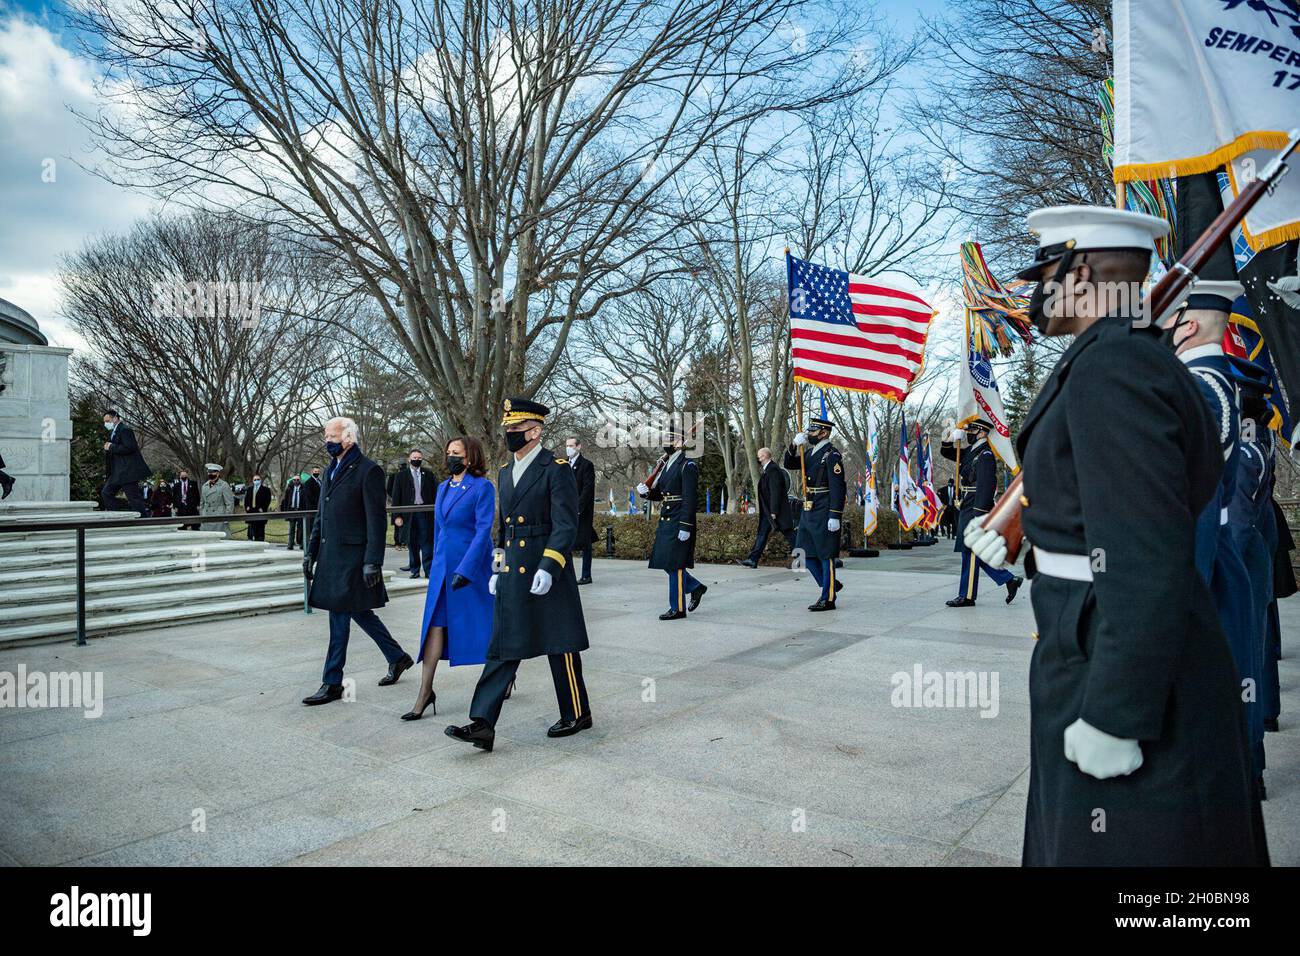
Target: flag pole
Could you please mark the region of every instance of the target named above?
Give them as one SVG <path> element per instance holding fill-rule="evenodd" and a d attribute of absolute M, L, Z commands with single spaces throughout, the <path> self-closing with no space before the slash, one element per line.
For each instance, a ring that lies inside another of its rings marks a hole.
<path fill-rule="evenodd" d="M 799 444 L 801 483 L 801 500 L 806 506 L 807 500 L 807 482 L 805 456 L 805 444 Z M 802 399 L 801 383 L 795 380 L 796 402 L 796 418 L 798 432 L 803 432 Z M 791 335 L 792 333 L 792 313 L 790 297 L 790 249 L 786 246 L 784 252 L 787 269 L 787 298 L 788 316 L 791 322 Z"/>

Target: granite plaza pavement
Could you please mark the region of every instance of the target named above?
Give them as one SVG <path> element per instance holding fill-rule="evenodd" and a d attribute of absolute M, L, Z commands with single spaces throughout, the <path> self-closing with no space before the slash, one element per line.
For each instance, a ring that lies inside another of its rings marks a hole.
<path fill-rule="evenodd" d="M 1016 865 L 1019 859 L 1028 762 L 1027 668 L 1034 630 L 1027 588 L 1011 607 L 990 587 L 976 609 L 948 610 L 958 565 L 949 543 L 847 562 L 839 611 L 811 615 L 814 585 L 788 570 L 706 565 L 696 573 L 711 588 L 699 612 L 684 622 L 659 622 L 666 577 L 635 562 L 596 560 L 593 585 L 581 590 L 593 647 L 583 658 L 596 727 L 566 740 L 544 737 L 556 709 L 545 661 L 525 662 L 490 755 L 445 738 L 444 725 L 463 722 L 479 667 L 440 668 L 437 717 L 402 723 L 417 688 L 413 670 L 393 688 L 376 687 L 385 665 L 370 640 L 354 630 L 348 676 L 356 680 L 357 701 L 306 709 L 298 701 L 317 687 L 327 634 L 325 615 L 293 612 L 107 637 L 80 649 L 69 643 L 0 651 L 0 671 L 103 671 L 103 715 L 91 720 L 75 709 L 0 709 L 0 862 L 7 865 L 562 864 Z M 1275 864 L 1300 864 L 1300 600 L 1283 601 L 1282 732 L 1268 735 L 1268 831 Z M 921 670 L 998 675 L 997 707 L 895 707 L 895 673 L 909 674 Z M 380 612 L 394 634 L 413 653 L 423 597 L 404 594 Z"/>

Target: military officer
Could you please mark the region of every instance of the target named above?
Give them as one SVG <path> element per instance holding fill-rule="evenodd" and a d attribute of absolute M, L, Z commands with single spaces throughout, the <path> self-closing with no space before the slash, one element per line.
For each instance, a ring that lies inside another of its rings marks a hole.
<path fill-rule="evenodd" d="M 841 522 L 846 500 L 846 484 L 841 453 L 831 442 L 833 424 L 829 418 L 813 417 L 805 432 L 796 434 L 784 457 L 784 468 L 800 471 L 802 461 L 807 484 L 803 509 L 796 533 L 795 547 L 803 551 L 805 563 L 820 589 L 819 599 L 807 609 L 816 612 L 835 610 L 837 594 L 843 587 L 835 573 L 841 536 Z"/>
<path fill-rule="evenodd" d="M 1268 710 L 1265 650 L 1268 632 L 1268 609 L 1273 597 L 1273 553 L 1268 541 L 1273 477 L 1273 432 L 1266 426 L 1272 414 L 1266 400 L 1269 387 L 1268 375 L 1262 367 L 1243 359 L 1231 358 L 1231 366 L 1240 399 L 1242 437 L 1237 451 L 1234 493 L 1226 506 L 1227 527 L 1244 564 L 1245 576 L 1236 599 L 1246 606 L 1245 625 L 1232 647 L 1242 690 L 1255 793 L 1261 800 L 1267 798 L 1263 774 L 1265 767 L 1264 719 Z"/>
<path fill-rule="evenodd" d="M 1016 444 L 1023 464 L 1022 528 L 1033 548 L 1028 559 L 1038 637 L 1030 665 L 1031 759 L 1023 858 L 1025 865 L 1248 865 L 1268 862 L 1259 804 L 1253 800 L 1236 676 L 1209 587 L 1194 569 L 1195 519 L 1215 494 L 1223 461 L 1217 434 L 1195 380 L 1159 338 L 1160 330 L 1144 316 L 1135 294 L 1147 274 L 1156 239 L 1169 228 L 1162 219 L 1118 209 L 1068 206 L 1037 210 L 1028 220 L 1040 243 L 1035 261 L 1020 277 L 1038 281 L 1028 312 L 1037 329 L 1046 336 L 1074 336 L 1026 416 Z M 1005 563 L 1007 542 L 977 516 L 965 532 L 974 555 L 996 567 Z"/>
<path fill-rule="evenodd" d="M 964 527 L 977 515 L 987 514 L 994 504 L 996 485 L 996 458 L 987 441 L 991 425 L 987 420 L 977 418 L 965 424 L 964 429 L 955 429 L 941 444 L 941 455 L 947 459 L 959 462 L 959 483 L 957 492 L 958 520 L 954 550 L 963 556 L 958 595 L 946 602 L 948 607 L 967 607 L 976 605 L 979 571 L 983 571 L 1000 587 L 1007 588 L 1006 603 L 1011 603 L 1024 579 L 1000 568 L 993 568 L 973 557 L 963 538 Z M 967 446 L 959 455 L 959 448 L 963 437 Z"/>
<path fill-rule="evenodd" d="M 512 460 L 500 470 L 498 484 L 499 522 L 496 560 L 488 588 L 495 597 L 491 641 L 470 708 L 471 724 L 446 727 L 445 734 L 491 752 L 493 748 L 496 724 L 521 660 L 545 655 L 549 658 L 560 714 L 559 720 L 547 730 L 548 737 L 565 737 L 593 727 L 580 656 L 589 645 L 575 573 L 570 558 L 578 528 L 578 485 L 566 458 L 557 458 L 540 444 L 547 406 L 521 397 L 505 400 L 503 423 Z"/>
<path fill-rule="evenodd" d="M 708 587 L 693 577 L 688 569 L 693 568 L 696 538 L 696 517 L 698 509 L 698 465 L 693 459 L 685 455 L 681 430 L 669 429 L 664 447 L 665 461 L 649 484 L 638 484 L 638 493 L 648 500 L 661 502 L 661 511 L 649 564 L 650 568 L 664 570 L 668 576 L 669 609 L 659 615 L 660 620 L 685 620 L 688 611 L 696 612 Z"/>

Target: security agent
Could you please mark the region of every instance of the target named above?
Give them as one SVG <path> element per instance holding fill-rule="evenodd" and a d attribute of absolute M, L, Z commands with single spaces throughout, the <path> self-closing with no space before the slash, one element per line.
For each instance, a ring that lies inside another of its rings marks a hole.
<path fill-rule="evenodd" d="M 1252 798 L 1248 755 L 1234 668 L 1207 583 L 1194 570 L 1195 518 L 1215 494 L 1222 465 L 1218 437 L 1196 383 L 1136 304 L 1103 312 L 1107 289 L 1138 287 L 1147 274 L 1156 238 L 1169 228 L 1160 218 L 1109 208 L 1066 206 L 1035 211 L 1028 220 L 1041 239 L 1036 260 L 1020 277 L 1039 281 L 1028 308 L 1036 328 L 1047 337 L 1074 335 L 1028 413 L 1016 443 L 1024 474 L 1021 519 L 1032 550 L 1028 559 L 1038 636 L 1030 666 L 1030 775 L 1023 857 L 1025 865 L 1248 865 L 1268 862 L 1259 806 Z M 974 554 L 995 568 L 1005 564 L 1006 540 L 976 517 L 964 534 Z M 1097 809 L 1105 809 L 1105 830 L 1097 829 Z"/>
<path fill-rule="evenodd" d="M 836 610 L 836 597 L 843 584 L 836 579 L 835 571 L 841 536 L 841 522 L 846 499 L 846 484 L 841 453 L 830 441 L 833 424 L 828 418 L 816 417 L 811 419 L 805 433 L 796 434 L 784 457 L 784 466 L 793 471 L 801 470 L 800 448 L 808 446 L 803 453 L 803 470 L 807 480 L 806 497 L 796 535 L 795 548 L 803 550 L 805 563 L 821 590 L 818 601 L 807 609 L 816 612 Z"/>
<path fill-rule="evenodd" d="M 1013 601 L 1024 579 L 1000 568 L 992 568 L 972 556 L 962 537 L 965 527 L 975 516 L 986 514 L 993 506 L 996 487 L 996 459 L 987 441 L 991 423 L 984 419 L 975 419 L 965 424 L 964 429 L 955 429 L 941 444 L 941 455 L 948 460 L 959 461 L 960 479 L 957 496 L 958 520 L 954 550 L 963 556 L 958 595 L 946 602 L 949 607 L 967 607 L 976 605 L 979 572 L 983 571 L 999 586 L 1007 588 L 1006 604 Z M 967 447 L 959 453 L 959 444 L 964 437 Z"/>
<path fill-rule="evenodd" d="M 540 444 L 547 406 L 521 397 L 504 400 L 503 424 L 512 460 L 500 470 L 498 484 L 499 526 L 497 543 L 499 554 L 488 588 L 495 597 L 492 636 L 470 707 L 471 724 L 446 727 L 445 734 L 490 752 L 493 748 L 496 723 L 522 660 L 544 655 L 548 656 L 561 717 L 547 732 L 548 737 L 565 737 L 593 727 L 579 653 L 589 646 L 571 555 L 577 530 L 578 495 L 575 477 L 565 458 L 557 458 Z"/>

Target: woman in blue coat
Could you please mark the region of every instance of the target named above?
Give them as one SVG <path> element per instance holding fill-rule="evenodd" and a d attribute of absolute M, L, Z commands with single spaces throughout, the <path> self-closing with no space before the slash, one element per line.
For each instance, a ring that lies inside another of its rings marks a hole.
<path fill-rule="evenodd" d="M 481 445 L 476 439 L 462 436 L 448 442 L 445 449 L 446 467 L 451 476 L 438 489 L 434 511 L 434 546 L 422 626 L 420 654 L 422 673 L 414 709 L 401 716 L 403 720 L 418 720 L 431 703 L 436 713 L 436 697 L 431 686 L 439 660 L 448 660 L 451 666 L 484 663 L 493 628 L 493 598 L 488 589 L 493 557 L 493 527 L 496 506 L 494 485 L 486 477 L 486 459 Z"/>

